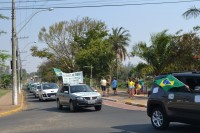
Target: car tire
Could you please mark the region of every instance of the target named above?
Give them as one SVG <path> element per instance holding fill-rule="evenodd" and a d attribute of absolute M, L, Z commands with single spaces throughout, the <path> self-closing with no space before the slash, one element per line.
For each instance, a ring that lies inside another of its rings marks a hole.
<path fill-rule="evenodd" d="M 169 121 L 167 119 L 166 115 L 162 109 L 160 108 L 157 108 L 153 109 L 153 110 L 151 114 L 151 122 L 154 128 L 160 130 L 161 130 L 165 129 L 169 127 Z"/>
<path fill-rule="evenodd" d="M 62 109 L 63 107 L 60 103 L 59 99 L 58 101 L 57 99 L 57 107 L 58 109 Z"/>
<path fill-rule="evenodd" d="M 96 111 L 100 111 L 102 107 L 101 105 L 97 105 L 99 106 L 94 106 L 94 107 Z"/>
<path fill-rule="evenodd" d="M 75 112 L 76 111 L 76 107 L 74 105 L 73 101 L 70 101 L 70 103 L 69 108 L 70 112 Z"/>

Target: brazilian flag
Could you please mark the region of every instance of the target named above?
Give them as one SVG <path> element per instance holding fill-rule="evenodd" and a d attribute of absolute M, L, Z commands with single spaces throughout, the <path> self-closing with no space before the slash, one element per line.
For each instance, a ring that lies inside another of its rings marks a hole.
<path fill-rule="evenodd" d="M 168 75 L 164 78 L 156 80 L 154 82 L 161 87 L 166 91 L 170 90 L 172 88 L 177 87 L 181 87 L 186 85 L 184 83 L 180 81 L 172 75 L 170 75 L 172 74 Z"/>
<path fill-rule="evenodd" d="M 53 68 L 56 75 L 57 76 L 62 76 L 62 71 L 61 70 L 57 68 Z"/>

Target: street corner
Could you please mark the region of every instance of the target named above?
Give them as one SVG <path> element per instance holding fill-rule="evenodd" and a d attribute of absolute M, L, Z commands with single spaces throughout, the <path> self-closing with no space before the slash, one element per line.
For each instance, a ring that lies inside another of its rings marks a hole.
<path fill-rule="evenodd" d="M 11 109 L 4 112 L 0 113 L 0 117 L 2 117 L 7 116 L 12 114 L 23 110 L 24 106 L 24 93 L 22 92 L 21 96 L 21 100 L 20 105 L 13 105 L 11 106 L 15 106 L 15 107 Z"/>

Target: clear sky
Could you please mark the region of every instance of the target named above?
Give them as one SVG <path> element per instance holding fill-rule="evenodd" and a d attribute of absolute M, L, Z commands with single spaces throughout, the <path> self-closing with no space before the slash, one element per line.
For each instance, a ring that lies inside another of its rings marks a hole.
<path fill-rule="evenodd" d="M 17 13 L 16 18 L 17 32 L 24 26 L 27 21 L 31 18 L 30 22 L 19 32 L 18 37 L 21 38 L 26 37 L 23 39 L 19 39 L 19 48 L 22 53 L 21 54 L 23 68 L 27 69 L 28 72 L 33 72 L 37 70 L 37 66 L 44 61 L 36 57 L 32 57 L 29 49 L 33 45 L 38 45 L 39 48 L 43 48 L 47 46 L 44 43 L 38 42 L 38 34 L 41 28 L 44 26 L 48 29 L 48 27 L 58 22 L 63 21 L 69 21 L 77 18 L 88 17 L 105 22 L 109 30 L 112 28 L 123 27 L 130 32 L 131 36 L 131 40 L 130 45 L 126 50 L 131 51 L 133 45 L 141 41 L 143 41 L 150 45 L 150 35 L 168 29 L 168 33 L 174 33 L 181 29 L 185 32 L 191 31 L 193 27 L 200 24 L 200 16 L 194 20 L 194 18 L 187 20 L 183 18 L 182 14 L 188 9 L 194 6 L 200 9 L 200 1 L 184 0 L 183 1 L 179 0 L 75 0 L 16 0 L 16 8 L 26 8 L 24 9 L 16 10 Z M 0 20 L 0 30 L 4 30 L 8 34 L 0 35 L 0 50 L 7 50 L 11 54 L 12 50 L 11 39 L 11 19 L 7 20 Z M 0 13 L 11 18 L 11 10 L 6 10 L 11 8 L 11 2 L 6 0 L 0 0 Z M 39 11 L 43 8 L 49 8 L 52 7 L 59 7 L 50 12 L 48 11 L 43 11 L 38 13 L 32 17 L 33 14 Z M 125 61 L 125 63 L 130 62 L 135 65 L 141 60 L 137 58 L 133 58 Z M 80 8 L 80 6 L 98 6 L 100 5 L 103 7 L 88 7 Z M 130 4 L 126 6 L 104 6 L 107 5 L 123 5 Z M 78 8 L 67 8 L 72 6 Z M 28 8 L 37 8 L 35 9 L 26 9 Z M 27 54 L 22 52 L 27 51 Z M 183 2 L 185 1 L 191 1 L 189 2 Z"/>

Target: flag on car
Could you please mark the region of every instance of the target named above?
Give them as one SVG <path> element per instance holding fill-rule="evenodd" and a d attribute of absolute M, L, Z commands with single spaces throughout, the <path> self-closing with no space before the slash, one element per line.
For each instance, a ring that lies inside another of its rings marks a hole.
<path fill-rule="evenodd" d="M 62 76 L 62 72 L 63 73 L 60 69 L 56 68 L 53 68 L 56 75 L 57 76 Z"/>
<path fill-rule="evenodd" d="M 170 75 L 172 74 L 168 75 L 164 78 L 156 80 L 154 82 L 161 87 L 166 91 L 170 90 L 172 88 L 177 87 L 181 87 L 186 85 L 184 83 L 180 81 L 172 75 Z"/>

